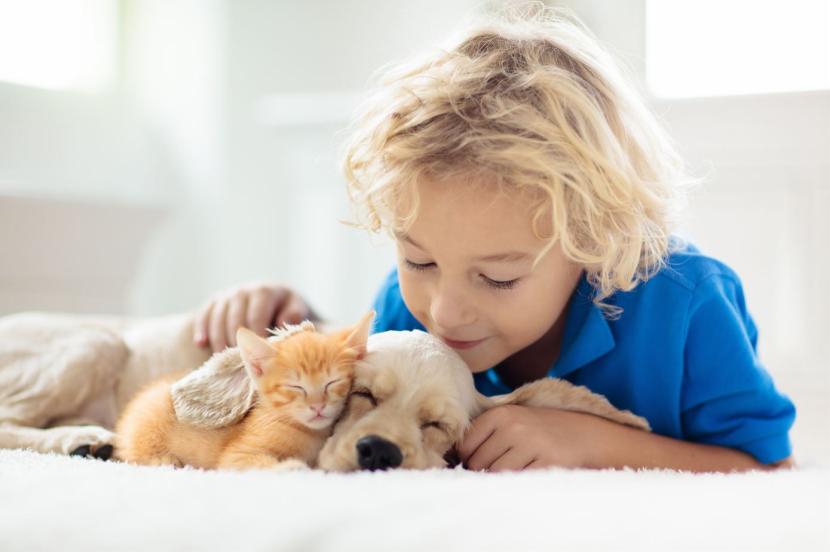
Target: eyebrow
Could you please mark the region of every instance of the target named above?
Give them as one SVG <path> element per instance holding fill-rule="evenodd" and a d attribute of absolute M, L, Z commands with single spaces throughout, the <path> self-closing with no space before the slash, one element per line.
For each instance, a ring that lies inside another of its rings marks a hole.
<path fill-rule="evenodd" d="M 528 253 L 517 251 L 506 252 L 478 257 L 473 260 L 483 262 L 513 262 L 521 260 L 528 260 L 534 257 Z M 427 251 L 424 247 L 420 245 L 408 235 L 404 233 L 396 233 L 394 234 L 400 239 L 407 242 L 420 249 Z"/>

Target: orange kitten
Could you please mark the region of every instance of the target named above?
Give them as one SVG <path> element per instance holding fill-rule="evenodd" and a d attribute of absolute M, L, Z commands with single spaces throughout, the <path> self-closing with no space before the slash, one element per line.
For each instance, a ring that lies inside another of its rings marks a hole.
<path fill-rule="evenodd" d="M 237 334 L 237 342 L 247 375 L 254 383 L 257 394 L 254 405 L 240 422 L 226 427 L 207 429 L 179 421 L 176 417 L 170 390 L 177 377 L 169 376 L 152 384 L 132 399 L 116 425 L 116 457 L 129 462 L 153 465 L 187 465 L 202 468 L 229 468 L 240 469 L 273 467 L 288 459 L 297 459 L 314 466 L 320 449 L 331 432 L 333 422 L 340 415 L 351 386 L 355 362 L 365 354 L 369 331 L 374 315 L 371 311 L 355 326 L 330 335 L 319 334 L 308 321 L 280 341 L 268 341 L 241 327 Z"/>

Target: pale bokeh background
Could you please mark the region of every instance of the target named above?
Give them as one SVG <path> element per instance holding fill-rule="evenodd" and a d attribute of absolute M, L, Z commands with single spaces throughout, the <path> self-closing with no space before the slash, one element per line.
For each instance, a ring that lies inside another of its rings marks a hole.
<path fill-rule="evenodd" d="M 349 215 L 337 153 L 351 110 L 374 69 L 436 45 L 466 18 L 505 3 L 464 0 L 285 0 L 0 0 L 0 314 L 30 309 L 151 315 L 195 309 L 214 291 L 249 280 L 280 280 L 297 289 L 327 318 L 346 323 L 365 311 L 393 259 L 390 244 L 338 223 Z M 801 414 L 793 435 L 802 459 L 830 460 L 830 301 L 826 292 L 830 270 L 830 42 L 830 7 L 826 0 L 798 0 L 793 2 L 688 0 L 669 3 L 649 0 L 572 0 L 553 3 L 573 9 L 626 66 L 704 183 L 691 197 L 684 233 L 710 254 L 731 264 L 743 278 L 749 306 L 761 330 L 761 355 L 781 388 L 796 398 Z"/>

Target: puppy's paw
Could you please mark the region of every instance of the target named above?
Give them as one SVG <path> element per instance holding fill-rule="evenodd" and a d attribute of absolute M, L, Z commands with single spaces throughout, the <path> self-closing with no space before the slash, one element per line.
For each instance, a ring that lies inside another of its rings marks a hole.
<path fill-rule="evenodd" d="M 90 456 L 102 459 L 108 459 L 113 451 L 114 433 L 99 426 L 66 426 L 50 429 L 50 433 L 58 433 L 58 449 L 65 454 L 76 456 Z"/>
<path fill-rule="evenodd" d="M 70 456 L 78 456 L 103 460 L 109 460 L 113 453 L 114 449 L 111 444 L 104 444 L 99 446 L 95 446 L 87 444 L 78 447 L 69 453 Z"/>

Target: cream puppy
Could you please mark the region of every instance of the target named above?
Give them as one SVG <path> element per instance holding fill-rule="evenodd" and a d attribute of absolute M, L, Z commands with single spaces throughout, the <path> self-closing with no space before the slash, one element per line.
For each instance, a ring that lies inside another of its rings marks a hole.
<path fill-rule="evenodd" d="M 562 380 L 544 379 L 521 387 L 509 395 L 487 398 L 476 392 L 470 371 L 459 355 L 435 336 L 419 331 L 377 333 L 370 337 L 368 353 L 363 361 L 356 366 L 355 379 L 346 408 L 318 457 L 318 467 L 332 471 L 374 470 L 393 468 L 422 469 L 444 467 L 454 444 L 460 440 L 471 420 L 486 409 L 505 404 L 558 408 L 595 414 L 611 420 L 645 430 L 650 429 L 646 420 L 630 413 L 617 410 L 605 398 Z"/>

